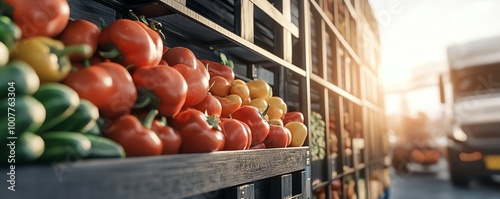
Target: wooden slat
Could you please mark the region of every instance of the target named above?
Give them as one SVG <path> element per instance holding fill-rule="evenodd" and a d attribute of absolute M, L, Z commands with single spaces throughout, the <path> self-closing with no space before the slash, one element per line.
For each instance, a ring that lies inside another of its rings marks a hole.
<path fill-rule="evenodd" d="M 363 65 L 363 62 L 359 57 L 348 43 L 347 41 L 341 34 L 332 22 L 329 20 L 327 15 L 323 12 L 321 7 L 314 1 L 316 0 L 309 0 L 310 3 L 316 10 L 321 16 L 323 18 L 327 25 L 330 29 L 335 35 L 338 39 L 342 45 L 348 52 L 351 56 L 358 64 L 359 65 Z"/>
<path fill-rule="evenodd" d="M 265 57 L 270 60 L 278 64 L 286 67 L 297 74 L 304 77 L 306 76 L 306 71 L 282 59 L 266 50 L 265 50 L 249 41 L 244 39 L 230 31 L 222 27 L 208 19 L 202 16 L 173 0 L 159 0 L 159 3 L 176 12 L 188 18 L 201 25 L 209 28 L 220 34 L 239 45 L 253 52 Z"/>
<path fill-rule="evenodd" d="M 236 195 L 226 195 L 226 199 L 253 199 L 255 198 L 254 189 L 254 184 L 247 184 L 245 185 L 239 186 L 235 188 L 236 190 Z"/>
<path fill-rule="evenodd" d="M 359 98 L 344 90 L 330 82 L 322 78 L 315 74 L 311 74 L 310 79 L 320 84 L 337 94 L 358 105 L 362 105 L 362 101 Z"/>
<path fill-rule="evenodd" d="M 121 159 L 91 160 L 62 163 L 57 163 L 50 165 L 35 165 L 16 168 L 16 192 L 11 192 L 6 189 L 0 189 L 1 198 L 18 199 L 34 198 L 41 199 L 62 199 L 107 198 L 134 199 L 138 198 L 145 199 L 153 198 L 162 199 L 166 198 L 171 199 L 184 198 L 233 186 L 306 169 L 307 147 L 296 147 L 292 148 L 238 151 L 175 155 Z M 6 169 L 2 168 L 0 172 L 7 173 Z"/>
<path fill-rule="evenodd" d="M 235 27 L 237 31 L 239 31 L 240 36 L 244 39 L 248 41 L 253 43 L 254 41 L 254 20 L 249 20 L 254 18 L 254 5 L 249 1 L 251 0 L 236 0 L 235 3 L 236 10 L 235 15 Z"/>
<path fill-rule="evenodd" d="M 254 3 L 254 5 L 261 9 L 261 10 L 272 18 L 279 24 L 286 29 L 294 36 L 298 38 L 299 38 L 299 30 L 297 26 L 296 26 L 288 19 L 278 10 L 270 3 L 266 0 L 249 0 Z"/>

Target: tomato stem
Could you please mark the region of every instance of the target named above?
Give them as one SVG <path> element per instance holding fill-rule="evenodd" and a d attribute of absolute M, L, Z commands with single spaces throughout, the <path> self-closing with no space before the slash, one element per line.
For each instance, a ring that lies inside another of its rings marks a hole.
<path fill-rule="evenodd" d="M 264 119 L 265 116 L 265 114 L 266 116 L 268 112 L 270 107 L 268 104 L 267 106 L 263 113 L 261 113 L 261 115 Z"/>
<path fill-rule="evenodd" d="M 215 129 L 220 131 L 221 130 L 219 125 L 220 119 L 214 115 L 211 116 L 206 119 L 207 123 L 213 127 Z"/>
<path fill-rule="evenodd" d="M 142 88 L 137 88 L 138 94 L 139 97 L 138 97 L 136 102 L 135 103 L 133 107 L 134 109 L 138 109 L 143 108 L 151 104 L 152 100 L 150 95 L 146 89 Z"/>
<path fill-rule="evenodd" d="M 121 55 L 121 52 L 116 48 L 112 48 L 111 50 L 107 51 L 100 51 L 99 54 L 104 57 L 110 59 L 115 58 Z"/>
<path fill-rule="evenodd" d="M 88 68 L 90 65 L 90 60 L 89 59 L 85 59 L 83 62 L 83 66 L 86 68 Z"/>
<path fill-rule="evenodd" d="M 165 116 L 163 116 L 160 118 L 160 122 L 165 126 L 168 126 L 168 122 Z"/>
<path fill-rule="evenodd" d="M 149 129 L 151 129 L 153 121 L 158 114 L 158 110 L 156 109 L 152 109 L 148 114 L 142 123 L 142 125 Z"/>
<path fill-rule="evenodd" d="M 140 18 L 131 10 L 130 9 L 128 14 L 135 20 L 140 21 Z"/>

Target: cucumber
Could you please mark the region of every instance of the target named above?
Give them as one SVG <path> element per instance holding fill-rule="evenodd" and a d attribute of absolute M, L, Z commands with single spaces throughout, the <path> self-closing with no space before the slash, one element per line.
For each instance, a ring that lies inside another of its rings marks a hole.
<path fill-rule="evenodd" d="M 63 84 L 57 83 L 46 83 L 40 87 L 38 91 L 33 94 L 33 97 L 37 99 L 45 107 L 46 111 L 46 115 L 44 123 L 42 125 L 35 133 L 40 134 L 43 132 L 45 132 L 61 122 L 72 115 L 76 110 L 79 105 L 80 100 L 77 93 L 71 88 Z"/>
<path fill-rule="evenodd" d="M 63 131 L 80 132 L 84 132 L 89 131 L 92 127 L 96 125 L 96 121 L 99 117 L 99 111 L 97 107 L 91 102 L 85 99 L 80 99 L 79 105 L 72 115 L 67 118 L 61 122 L 52 127 L 48 131 Z"/>
<path fill-rule="evenodd" d="M 107 138 L 90 134 L 82 134 L 90 140 L 92 145 L 91 147 L 90 154 L 86 157 L 89 158 L 123 158 L 125 157 L 125 153 L 123 147 L 117 143 Z"/>
<path fill-rule="evenodd" d="M 92 127 L 87 130 L 82 131 L 82 133 L 87 134 L 97 135 L 101 135 L 101 131 L 99 125 L 98 126 L 97 122 L 92 123 L 94 124 L 90 124 L 93 125 Z M 86 127 L 85 129 L 87 129 Z"/>
<path fill-rule="evenodd" d="M 40 157 L 43 153 L 45 148 L 45 144 L 43 139 L 38 135 L 31 132 L 25 132 L 21 135 L 20 135 L 16 142 L 16 158 L 19 163 L 26 163 L 34 161 Z"/>
<path fill-rule="evenodd" d="M 92 143 L 87 137 L 80 133 L 74 132 L 47 132 L 41 135 L 42 138 L 45 142 L 45 150 L 42 155 L 37 161 L 43 162 L 64 161 L 74 161 L 84 159 L 90 154 Z"/>

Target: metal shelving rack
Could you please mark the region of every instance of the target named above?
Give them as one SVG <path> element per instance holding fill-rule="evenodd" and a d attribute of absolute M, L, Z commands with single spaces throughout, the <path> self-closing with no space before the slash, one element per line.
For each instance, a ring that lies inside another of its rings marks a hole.
<path fill-rule="evenodd" d="M 326 159 L 312 162 L 308 146 L 292 148 L 257 150 L 135 158 L 120 160 L 79 160 L 66 162 L 65 180 L 60 181 L 54 173 L 59 167 L 44 165 L 27 165 L 17 170 L 19 179 L 31 179 L 20 182 L 19 187 L 25 189 L 7 198 L 206 198 L 217 199 L 240 198 L 244 199 L 283 198 L 313 198 L 314 193 L 323 188 L 327 198 L 332 198 L 331 184 L 341 179 L 341 190 L 345 190 L 349 178 L 356 182 L 365 178 L 364 183 L 355 186 L 358 198 L 362 198 L 362 187 L 366 187 L 364 197 L 368 199 L 369 177 L 384 167 L 384 111 L 380 85 L 377 80 L 378 42 L 375 21 L 367 1 L 331 0 L 222 0 L 216 1 L 162 0 L 68 0 L 71 7 L 71 19 L 86 19 L 98 24 L 101 17 L 107 23 L 123 17 L 129 10 L 162 23 L 167 47 L 182 46 L 190 48 L 198 58 L 218 61 L 217 53 L 222 52 L 235 62 L 236 77 L 245 80 L 264 79 L 272 86 L 274 94 L 283 98 L 291 110 L 301 111 L 305 117 L 305 122 L 309 127 L 311 111 L 319 112 L 328 125 L 325 135 L 326 149 L 329 149 L 330 134 L 338 137 L 336 157 L 327 150 Z M 356 136 L 357 140 L 344 139 L 347 131 L 356 129 L 360 124 L 363 128 Z M 354 144 L 365 145 L 359 150 L 352 150 Z M 311 132 L 305 145 L 311 145 Z M 350 155 L 345 147 L 350 145 L 351 151 Z M 347 198 L 347 194 L 343 191 L 341 198 Z"/>

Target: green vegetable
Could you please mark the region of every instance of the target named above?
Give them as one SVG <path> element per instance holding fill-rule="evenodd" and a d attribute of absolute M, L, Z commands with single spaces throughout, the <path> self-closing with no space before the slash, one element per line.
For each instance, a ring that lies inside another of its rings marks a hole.
<path fill-rule="evenodd" d="M 41 136 L 45 143 L 45 150 L 42 155 L 37 161 L 43 162 L 64 161 L 73 161 L 87 158 L 91 151 L 92 143 L 87 137 L 80 133 L 74 132 L 47 132 L 41 135 Z"/>
<path fill-rule="evenodd" d="M 40 85 L 40 81 L 35 71 L 26 63 L 22 61 L 18 60 L 13 60 L 6 65 L 0 68 L 0 98 L 13 97 L 10 91 L 14 91 L 16 97 L 23 95 L 30 95 L 36 92 Z"/>
<path fill-rule="evenodd" d="M 34 98 L 30 96 L 19 96 L 15 98 L 6 98 L 0 99 L 0 120 L 0 141 L 4 141 L 7 137 L 12 136 L 19 136 L 23 133 L 27 131 L 34 132 L 41 126 L 45 119 L 46 111 L 41 103 Z M 2 144 L 1 147 L 6 146 Z"/>
<path fill-rule="evenodd" d="M 91 148 L 90 153 L 87 157 L 88 158 L 123 158 L 125 157 L 125 153 L 123 147 L 117 143 L 107 138 L 90 134 L 82 134 L 90 140 L 92 144 Z"/>
<path fill-rule="evenodd" d="M 326 141 L 325 137 L 326 129 L 326 125 L 323 119 L 322 115 L 316 112 L 311 112 L 310 123 L 311 141 L 311 145 L 310 147 L 312 159 L 313 161 L 316 160 L 324 159 L 326 155 Z"/>
<path fill-rule="evenodd" d="M 39 89 L 33 96 L 41 102 L 47 111 L 46 119 L 40 129 L 35 133 L 40 134 L 57 125 L 68 118 L 75 112 L 79 105 L 80 100 L 77 93 L 72 89 L 64 84 L 56 83 L 47 83 L 42 85 Z"/>
<path fill-rule="evenodd" d="M 87 134 L 97 135 L 101 135 L 101 131 L 99 126 L 96 122 L 91 128 L 86 131 L 82 131 L 82 133 Z"/>
<path fill-rule="evenodd" d="M 91 130 L 96 125 L 96 121 L 99 117 L 99 112 L 97 107 L 93 103 L 89 101 L 84 99 L 80 99 L 80 102 L 77 108 L 72 115 L 46 131 L 64 131 L 79 132 L 83 133 Z"/>
<path fill-rule="evenodd" d="M 21 137 L 20 135 L 16 141 L 16 162 L 19 163 L 25 163 L 34 161 L 40 157 L 43 153 L 45 148 L 45 144 L 42 138 L 38 135 L 31 132 L 26 132 L 21 135 Z"/>
<path fill-rule="evenodd" d="M 4 43 L 8 48 L 11 52 L 12 51 L 14 47 L 16 42 L 21 38 L 21 31 L 20 29 L 9 17 L 5 16 L 0 16 L 0 42 Z"/>

